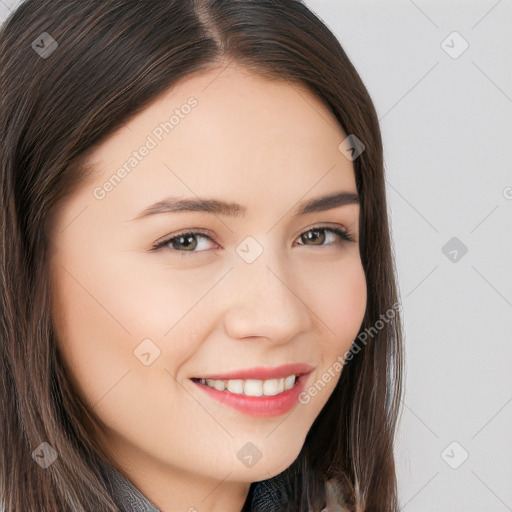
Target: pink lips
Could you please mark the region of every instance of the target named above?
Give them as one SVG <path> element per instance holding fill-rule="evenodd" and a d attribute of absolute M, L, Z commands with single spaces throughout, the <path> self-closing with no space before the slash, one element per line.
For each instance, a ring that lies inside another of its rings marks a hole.
<path fill-rule="evenodd" d="M 299 402 L 298 397 L 304 389 L 309 374 L 314 368 L 310 365 L 302 363 L 298 364 L 288 364 L 273 368 L 258 367 L 221 374 L 206 375 L 191 380 L 210 397 L 222 403 L 247 415 L 255 417 L 265 417 L 282 415 L 291 410 Z M 248 396 L 241 394 L 232 393 L 226 390 L 222 391 L 212 388 L 200 382 L 200 378 L 219 380 L 250 379 L 264 380 L 287 377 L 291 375 L 298 376 L 294 386 L 288 390 L 273 396 Z"/>

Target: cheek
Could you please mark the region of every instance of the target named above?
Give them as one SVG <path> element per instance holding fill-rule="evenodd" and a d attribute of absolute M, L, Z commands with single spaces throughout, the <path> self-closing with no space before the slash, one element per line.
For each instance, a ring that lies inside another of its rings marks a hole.
<path fill-rule="evenodd" d="M 331 268 L 329 272 L 318 274 L 315 291 L 312 295 L 314 302 L 312 308 L 319 318 L 319 331 L 324 334 L 318 337 L 317 348 L 319 363 L 316 371 L 310 382 L 309 397 L 314 403 L 312 410 L 314 415 L 318 414 L 336 386 L 344 367 L 340 362 L 350 348 L 360 329 L 366 310 L 367 292 L 366 279 L 361 262 L 358 257 L 344 261 L 336 271 Z"/>
<path fill-rule="evenodd" d="M 352 261 L 344 261 L 343 269 L 325 274 L 318 275 L 314 293 L 310 292 L 313 301 L 311 308 L 318 316 L 319 330 L 323 335 L 318 337 L 316 352 L 319 358 L 319 363 L 316 370 L 310 379 L 304 395 L 300 400 L 302 404 L 306 406 L 310 416 L 315 419 L 334 390 L 343 370 L 343 365 L 340 363 L 351 346 L 358 333 L 365 314 L 367 298 L 367 288 L 364 270 L 359 259 L 355 257 Z"/>
<path fill-rule="evenodd" d="M 312 299 L 312 307 L 322 325 L 325 335 L 321 339 L 325 341 L 322 345 L 321 351 L 330 357 L 334 357 L 348 349 L 357 335 L 365 314 L 367 298 L 367 290 L 365 274 L 360 259 L 355 257 L 345 262 L 337 269 L 317 275 L 315 281 L 315 288 L 311 295 Z"/>
<path fill-rule="evenodd" d="M 110 306 L 103 298 L 96 287 L 91 286 L 91 281 L 70 276 L 64 269 L 53 275 L 52 290 L 52 316 L 58 350 L 62 355 L 70 374 L 82 396 L 90 403 L 95 404 L 123 373 L 128 368 L 131 341 L 129 335 L 122 325 L 113 319 Z"/>
<path fill-rule="evenodd" d="M 162 282 L 161 275 L 152 275 L 134 260 L 119 258 L 115 261 L 90 251 L 85 259 L 79 256 L 79 252 L 63 253 L 60 260 L 51 265 L 52 284 L 51 288 L 52 316 L 58 347 L 75 383 L 88 402 L 94 404 L 129 371 L 133 372 L 130 379 L 147 369 L 137 358 L 134 352 L 143 340 L 150 339 L 160 350 L 161 359 L 155 359 L 155 365 L 164 367 L 174 374 L 176 368 L 196 350 L 192 338 L 181 331 L 186 322 L 184 317 L 200 296 L 178 280 L 174 280 L 171 286 Z"/>

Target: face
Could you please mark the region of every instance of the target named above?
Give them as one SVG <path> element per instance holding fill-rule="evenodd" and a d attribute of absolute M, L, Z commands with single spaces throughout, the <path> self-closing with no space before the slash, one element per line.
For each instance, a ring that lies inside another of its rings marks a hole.
<path fill-rule="evenodd" d="M 360 204 L 340 200 L 324 201 L 302 211 L 307 203 L 325 196 L 357 193 L 352 162 L 337 149 L 346 136 L 329 110 L 311 93 L 302 88 L 261 78 L 232 64 L 220 74 L 218 69 L 182 80 L 98 147 L 91 161 L 96 172 L 90 181 L 64 200 L 47 231 L 54 248 L 49 261 L 53 319 L 58 347 L 73 383 L 103 427 L 95 435 L 109 456 L 157 504 L 169 503 L 179 483 L 180 496 L 205 483 L 205 496 L 222 480 L 212 497 L 229 485 L 240 500 L 250 483 L 279 474 L 297 458 L 307 433 L 339 380 L 340 372 L 331 370 L 338 357 L 349 349 L 363 320 L 366 304 L 366 283 L 358 246 Z M 323 388 L 307 404 L 297 400 L 298 394 L 321 380 Z M 177 203 L 201 198 L 215 203 Z"/>

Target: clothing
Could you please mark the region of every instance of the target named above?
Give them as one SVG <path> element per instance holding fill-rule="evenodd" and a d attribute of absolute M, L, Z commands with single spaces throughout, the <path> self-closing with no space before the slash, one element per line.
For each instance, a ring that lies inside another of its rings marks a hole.
<path fill-rule="evenodd" d="M 160 512 L 160 510 L 148 499 L 128 480 L 117 471 L 114 467 L 109 464 L 103 464 L 101 469 L 108 489 L 116 503 L 122 512 Z M 264 481 L 253 483 L 245 506 L 243 510 L 249 512 L 279 512 L 278 502 L 279 491 L 283 485 L 278 476 Z"/>

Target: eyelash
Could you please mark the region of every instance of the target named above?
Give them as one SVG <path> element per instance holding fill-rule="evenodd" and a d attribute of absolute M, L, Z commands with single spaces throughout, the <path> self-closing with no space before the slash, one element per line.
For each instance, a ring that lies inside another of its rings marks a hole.
<path fill-rule="evenodd" d="M 189 232 L 178 233 L 178 234 L 164 240 L 153 245 L 150 251 L 157 251 L 165 248 L 172 242 L 182 237 L 201 235 L 218 245 L 214 239 L 205 233 L 200 231 L 187 231 Z M 303 235 L 312 231 L 322 231 L 334 233 L 341 238 L 342 243 L 351 243 L 355 242 L 354 237 L 347 231 L 341 228 L 336 228 L 324 226 L 317 226 L 309 229 L 300 234 L 299 238 Z M 173 251 L 191 255 L 205 252 L 207 251 L 183 251 L 167 247 Z M 333 244 L 324 244 L 319 246 L 312 245 L 311 247 L 326 247 Z M 308 246 L 305 244 L 298 244 L 301 245 Z"/>

